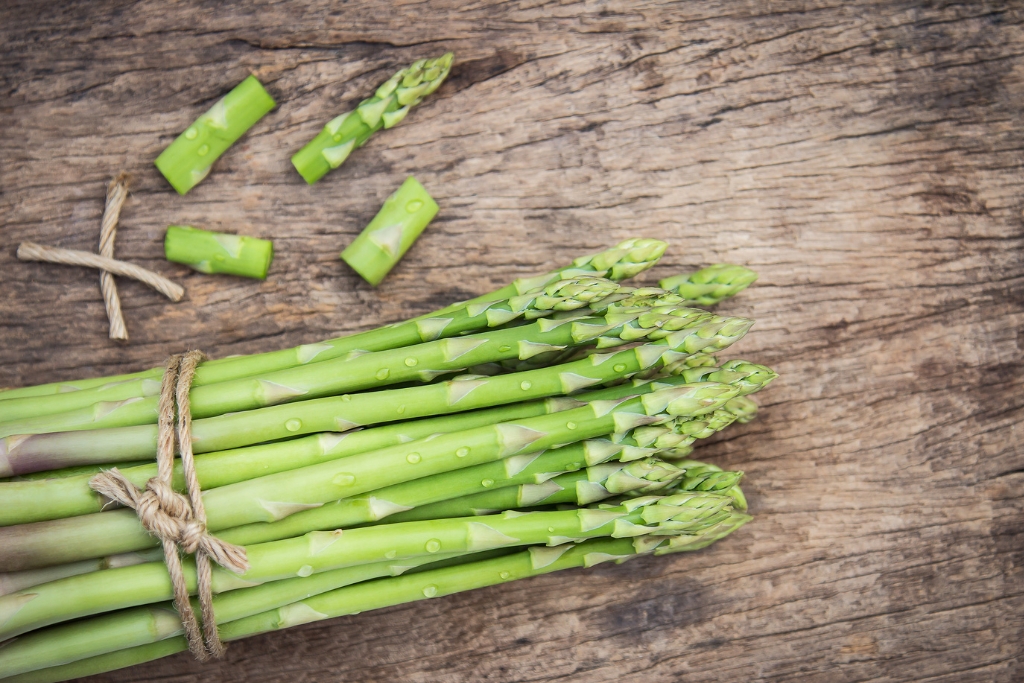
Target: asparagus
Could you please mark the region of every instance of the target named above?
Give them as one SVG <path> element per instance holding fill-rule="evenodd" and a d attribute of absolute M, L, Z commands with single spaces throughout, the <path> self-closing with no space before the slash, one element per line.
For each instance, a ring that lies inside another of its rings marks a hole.
<path fill-rule="evenodd" d="M 574 567 L 589 567 L 608 561 L 622 562 L 632 557 L 651 553 L 660 554 L 697 550 L 719 540 L 749 521 L 751 517 L 735 512 L 730 518 L 710 528 L 689 536 L 624 539 L 596 539 L 554 548 L 532 547 L 523 552 L 495 560 L 458 565 L 443 571 L 412 572 L 396 579 L 383 579 L 341 588 L 319 596 L 227 624 L 220 630 L 223 640 L 233 640 L 301 624 L 458 592 Z M 10 683 L 50 683 L 113 670 L 153 660 L 188 649 L 184 637 L 174 636 L 163 640 L 81 660 L 67 665 L 55 666 L 10 678 Z"/>
<path fill-rule="evenodd" d="M 285 405 L 195 420 L 192 431 L 195 452 L 202 453 L 326 431 L 344 431 L 361 426 L 473 409 L 574 392 L 589 386 L 623 378 L 663 362 L 672 362 L 687 354 L 725 348 L 743 336 L 753 322 L 743 318 L 713 318 L 703 325 L 669 334 L 656 342 L 617 353 L 599 354 L 555 367 L 481 379 L 453 381 L 438 384 L 305 401 L 300 405 Z M 156 428 L 152 424 L 130 427 L 17 436 L 0 440 L 0 472 L 12 474 L 83 464 L 135 460 L 149 456 L 156 448 Z"/>
<path fill-rule="evenodd" d="M 604 536 L 631 538 L 648 534 L 669 535 L 694 533 L 730 518 L 732 498 L 712 493 L 688 492 L 663 497 L 653 496 L 628 499 L 622 505 L 543 512 L 519 513 L 399 523 L 330 532 L 311 532 L 305 536 L 245 547 L 250 568 L 239 576 L 215 567 L 212 584 L 213 592 L 220 593 L 272 581 L 387 560 L 414 558 L 444 553 L 464 553 L 544 543 L 550 546 Z M 8 638 L 47 625 L 94 614 L 171 599 L 172 593 L 165 565 L 157 562 L 66 578 L 0 598 L 0 638 Z M 21 672 L 9 670 L 9 653 L 32 638 L 25 638 L 0 650 L 0 676 Z M 195 590 L 194 563 L 188 561 L 184 570 L 191 592 Z"/>
<path fill-rule="evenodd" d="M 438 212 L 438 205 L 425 189 L 413 176 L 409 176 L 397 191 L 388 197 L 380 210 L 359 236 L 343 250 L 340 257 L 367 282 L 374 286 L 378 285 L 403 256 Z"/>
<path fill-rule="evenodd" d="M 469 366 L 513 358 L 524 360 L 546 351 L 591 344 L 604 348 L 647 339 L 658 340 L 707 322 L 714 317 L 706 312 L 691 308 L 641 309 L 611 310 L 603 316 L 586 317 L 571 321 L 549 321 L 542 319 L 526 325 L 422 343 L 412 346 L 371 353 L 355 354 L 310 365 L 265 374 L 254 377 L 192 388 L 190 399 L 192 416 L 199 418 L 363 390 L 416 380 L 429 381 L 442 374 L 460 371 Z M 0 437 L 20 435 L 131 426 L 157 422 L 158 395 L 147 398 L 102 404 L 60 414 L 0 425 Z"/>
<path fill-rule="evenodd" d="M 601 276 L 616 281 L 632 277 L 654 266 L 668 246 L 658 239 L 634 238 L 620 243 L 615 247 L 593 255 L 578 258 L 568 265 L 536 277 L 517 280 L 505 287 L 467 301 L 452 305 L 407 322 L 414 325 L 419 321 L 433 317 L 443 317 L 472 305 L 481 305 L 521 295 L 550 285 L 560 280 L 586 276 Z M 360 341 L 360 334 L 343 337 L 281 351 L 206 361 L 198 370 L 194 383 L 199 385 L 234 379 L 340 356 L 354 350 L 368 350 L 366 341 Z M 132 380 L 149 379 L 160 380 L 163 368 L 155 368 L 145 371 L 114 376 L 47 384 L 0 391 L 0 401 L 71 393 Z M 11 404 L 3 404 L 0 413 L 0 424 L 9 419 Z M 46 414 L 44 402 L 36 408 L 41 412 L 18 415 L 18 419 L 36 414 Z M 56 412 L 94 403 L 89 401 L 52 411 Z"/>
<path fill-rule="evenodd" d="M 695 416 L 712 411 L 739 393 L 739 388 L 715 381 L 661 389 L 636 398 L 617 401 L 594 401 L 579 408 L 437 436 L 209 490 L 203 494 L 208 529 L 219 530 L 257 522 L 272 522 L 299 511 L 410 480 L 501 459 L 527 451 L 531 452 L 675 418 Z M 131 511 L 125 510 L 2 528 L 4 556 L 0 558 L 0 571 L 15 571 L 145 548 L 154 543 Z"/>
<path fill-rule="evenodd" d="M 183 195 L 205 178 L 214 162 L 241 136 L 277 104 L 254 76 L 250 75 L 202 115 L 159 155 L 154 163 L 172 186 Z"/>
<path fill-rule="evenodd" d="M 585 401 L 627 397 L 695 380 L 676 376 L 661 379 L 658 383 L 625 384 L 577 395 L 573 398 L 558 397 L 398 423 L 344 433 L 324 432 L 290 440 L 201 454 L 195 457 L 196 474 L 202 490 L 206 490 L 250 479 L 402 443 L 434 434 L 458 431 L 505 421 L 546 414 L 581 406 Z M 0 482 L 0 527 L 100 512 L 108 502 L 88 486 L 94 473 L 110 466 L 82 466 L 83 474 L 55 481 Z M 119 470 L 127 479 L 140 487 L 157 474 L 156 464 L 148 462 Z M 184 490 L 181 464 L 176 462 L 174 476 L 176 489 Z M 719 376 L 710 370 L 697 381 L 716 380 Z M 468 376 L 459 381 L 473 381 Z"/>
<path fill-rule="evenodd" d="M 0 671 L 19 667 L 30 671 L 33 662 L 67 662 L 156 641 L 181 633 L 181 622 L 171 603 L 123 610 L 73 624 L 56 626 L 29 634 L 9 658 L 0 658 Z M 284 580 L 215 596 L 213 602 L 216 621 L 220 625 L 352 584 L 386 576 L 398 576 L 412 568 L 427 564 L 436 565 L 454 557 L 475 560 L 492 553 L 483 552 L 466 555 L 458 554 L 412 558 L 399 561 L 387 561 L 348 567 L 311 576 Z M 194 609 L 199 610 L 198 601 L 193 600 Z"/>
<path fill-rule="evenodd" d="M 332 119 L 315 138 L 292 157 L 292 164 L 310 186 L 344 162 L 354 149 L 360 147 L 378 130 L 395 126 L 404 119 L 410 109 L 436 90 L 448 75 L 453 59 L 453 52 L 432 59 L 420 60 L 399 71 L 377 88 L 373 96 L 361 102 L 355 110 Z"/>
<path fill-rule="evenodd" d="M 483 306 L 469 306 L 443 318 L 432 317 L 388 326 L 321 344 L 240 359 L 238 365 L 251 366 L 245 377 L 339 359 L 349 354 L 394 349 L 461 335 L 503 325 L 519 318 L 533 319 L 561 311 L 570 311 L 594 304 L 603 312 L 602 302 L 616 300 L 618 285 L 607 279 L 583 277 L 569 280 L 560 280 L 521 296 Z M 17 421 L 26 418 L 54 415 L 41 422 L 53 424 L 66 417 L 56 416 L 75 409 L 102 410 L 121 401 L 155 396 L 159 391 L 159 376 L 114 382 L 103 386 L 57 396 L 32 397 L 0 405 L 3 409 L 0 430 L 6 426 L 13 431 L 18 429 Z M 224 362 L 213 361 L 198 368 L 193 387 L 216 384 L 231 379 L 222 379 Z M 257 369 L 261 364 L 266 366 L 262 372 Z"/>
<path fill-rule="evenodd" d="M 164 242 L 166 260 L 184 264 L 204 273 L 223 273 L 259 279 L 265 279 L 273 257 L 273 245 L 271 241 L 251 237 L 200 230 L 191 226 L 170 225 L 167 230 Z"/>
<path fill-rule="evenodd" d="M 676 293 L 685 299 L 698 305 L 705 306 L 715 305 L 724 299 L 735 295 L 757 280 L 756 273 L 741 266 L 726 264 L 716 264 L 687 275 L 679 275 L 661 280 L 658 286 Z"/>
<path fill-rule="evenodd" d="M 665 461 L 651 457 L 635 461 L 600 464 L 562 474 L 538 483 L 528 483 L 475 493 L 414 508 L 387 518 L 388 523 L 493 514 L 505 510 L 560 504 L 587 505 L 621 494 L 635 495 L 654 493 L 684 476 L 685 470 Z"/>

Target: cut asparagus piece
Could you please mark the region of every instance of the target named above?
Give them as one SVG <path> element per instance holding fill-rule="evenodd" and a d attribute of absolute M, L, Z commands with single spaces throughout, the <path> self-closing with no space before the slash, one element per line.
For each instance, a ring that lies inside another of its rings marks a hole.
<path fill-rule="evenodd" d="M 438 212 L 438 205 L 425 189 L 413 176 L 409 176 L 399 188 L 386 199 L 381 209 L 363 231 L 341 254 L 341 258 L 364 279 L 373 286 L 378 285 L 403 256 Z"/>
<path fill-rule="evenodd" d="M 692 534 L 730 518 L 732 498 L 714 493 L 688 492 L 665 497 L 653 496 L 629 499 L 623 505 L 544 512 L 519 513 L 401 523 L 330 532 L 312 532 L 301 537 L 246 547 L 249 568 L 240 576 L 214 567 L 212 589 L 217 594 L 267 582 L 388 560 L 414 558 L 445 553 L 464 553 L 543 543 L 552 546 L 570 541 L 607 536 L 630 538 L 647 534 L 662 535 Z M 166 568 L 161 561 L 71 577 L 44 584 L 0 598 L 0 609 L 7 619 L 0 625 L 0 638 L 7 638 L 47 625 L 94 614 L 171 599 L 172 589 Z M 0 676 L 21 673 L 6 668 L 12 644 L 0 651 Z M 187 561 L 183 569 L 191 591 L 195 592 L 195 562 Z"/>
<path fill-rule="evenodd" d="M 578 258 L 568 265 L 538 277 L 521 279 L 495 291 L 406 322 L 414 325 L 420 320 L 431 318 L 441 319 L 472 304 L 481 305 L 524 294 L 563 280 L 584 276 L 602 276 L 615 281 L 632 277 L 656 264 L 667 247 L 665 241 L 643 238 L 633 238 L 620 243 L 615 247 L 593 255 Z M 280 351 L 206 361 L 198 369 L 194 384 L 212 383 L 230 380 L 340 356 L 355 350 L 383 350 L 369 347 L 359 337 L 379 331 L 373 331 Z M 163 368 L 154 369 L 121 375 L 47 384 L 0 391 L 0 401 L 74 393 L 82 390 L 115 385 L 125 381 L 151 379 L 159 382 Z M 12 404 L 4 404 L 0 414 L 0 424 L 8 420 L 47 414 L 94 403 L 90 401 L 47 411 L 49 404 L 44 401 L 35 405 L 36 410 L 10 417 Z"/>
<path fill-rule="evenodd" d="M 183 195 L 204 179 L 215 161 L 237 140 L 277 104 L 254 76 L 250 75 L 209 109 L 171 143 L 156 159 L 155 165 L 174 188 Z"/>
<path fill-rule="evenodd" d="M 724 264 L 716 264 L 687 275 L 680 275 L 664 279 L 659 282 L 660 287 L 673 292 L 690 302 L 703 306 L 712 306 L 727 298 L 732 297 L 756 281 L 758 276 L 755 272 L 738 265 Z"/>
<path fill-rule="evenodd" d="M 190 226 L 173 225 L 168 227 L 164 243 L 166 260 L 184 264 L 204 273 L 220 273 L 260 279 L 265 279 L 273 257 L 273 245 L 271 241 L 252 237 L 201 230 Z"/>
<path fill-rule="evenodd" d="M 409 110 L 441 85 L 449 73 L 454 55 L 450 52 L 439 57 L 418 61 L 396 73 L 376 90 L 373 96 L 361 102 L 355 110 L 332 119 L 315 138 L 292 157 L 292 163 L 308 184 L 313 184 L 330 171 L 340 166 L 354 150 L 360 147 L 378 130 L 395 126 L 404 119 Z"/>

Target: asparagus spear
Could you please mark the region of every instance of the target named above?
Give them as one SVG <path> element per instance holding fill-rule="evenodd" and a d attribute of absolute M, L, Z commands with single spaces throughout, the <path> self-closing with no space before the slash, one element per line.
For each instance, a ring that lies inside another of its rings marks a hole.
<path fill-rule="evenodd" d="M 214 162 L 241 136 L 277 104 L 254 76 L 250 75 L 201 116 L 159 155 L 154 163 L 172 186 L 183 195 L 205 178 Z"/>
<path fill-rule="evenodd" d="M 374 286 L 378 285 L 403 256 L 437 213 L 438 205 L 425 189 L 413 176 L 409 176 L 399 189 L 387 198 L 379 212 L 356 239 L 342 251 L 340 257 L 367 282 Z"/>
<path fill-rule="evenodd" d="M 625 384 L 577 395 L 572 398 L 558 397 L 380 426 L 341 434 L 326 432 L 289 440 L 202 454 L 194 458 L 199 485 L 204 490 L 406 442 L 438 433 L 446 433 L 579 407 L 586 401 L 627 397 L 692 381 L 715 381 L 720 377 L 710 370 L 698 379 L 675 376 L 663 378 L 657 383 Z M 85 472 L 80 476 L 70 476 L 60 481 L 0 482 L 0 527 L 100 512 L 107 503 L 88 486 L 93 474 L 110 466 L 81 466 Z M 140 487 L 157 474 L 156 464 L 148 462 L 120 470 L 121 474 Z M 175 467 L 175 486 L 180 490 L 185 489 L 179 462 Z M 470 376 L 458 381 L 475 381 Z"/>
<path fill-rule="evenodd" d="M 743 318 L 716 318 L 691 329 L 674 332 L 656 342 L 617 353 L 595 355 L 555 367 L 476 380 L 457 381 L 378 392 L 303 401 L 300 405 L 285 405 L 195 420 L 192 429 L 195 452 L 201 453 L 326 431 L 345 431 L 355 427 L 486 407 L 573 392 L 588 386 L 623 378 L 666 361 L 671 362 L 686 354 L 725 348 L 743 336 L 753 322 Z M 0 439 L 0 472 L 14 474 L 81 464 L 135 460 L 149 456 L 156 449 L 156 427 L 151 424 L 131 427 L 26 435 Z"/>
<path fill-rule="evenodd" d="M 190 226 L 172 225 L 167 228 L 164 243 L 166 260 L 184 264 L 204 273 L 223 273 L 259 279 L 265 279 L 273 257 L 273 245 L 272 241 L 245 236 L 201 230 Z"/>
<path fill-rule="evenodd" d="M 416 105 L 440 86 L 449 73 L 454 54 L 450 52 L 436 58 L 416 61 L 407 68 L 400 70 L 378 88 L 372 97 L 362 101 L 355 110 L 331 120 L 316 137 L 292 157 L 292 163 L 308 184 L 313 184 L 331 170 L 340 166 L 355 148 L 361 147 L 378 129 L 392 127 L 403 120 L 411 107 Z"/>
<path fill-rule="evenodd" d="M 213 574 L 212 592 L 220 593 L 272 581 L 393 559 L 415 558 L 443 553 L 464 553 L 543 543 L 551 546 L 603 536 L 624 537 L 693 533 L 730 518 L 732 498 L 713 493 L 687 492 L 665 497 L 651 496 L 631 499 L 618 506 L 496 515 L 399 523 L 330 532 L 311 532 L 305 536 L 245 547 L 250 568 L 240 576 L 215 567 Z M 172 594 L 166 567 L 160 562 L 109 570 L 63 579 L 0 598 L 0 613 L 6 617 L 0 624 L 0 638 L 8 638 L 46 625 L 108 611 L 170 599 Z M 11 654 L 32 638 L 25 638 L 0 650 L 0 676 L 22 672 L 11 670 Z M 187 562 L 185 572 L 191 591 L 195 590 L 194 563 Z"/>
<path fill-rule="evenodd" d="M 679 275 L 664 279 L 659 282 L 660 287 L 678 294 L 686 300 L 702 306 L 711 306 L 742 291 L 757 279 L 756 273 L 741 266 L 728 264 L 716 264 L 687 275 Z"/>
<path fill-rule="evenodd" d="M 719 540 L 749 521 L 750 517 L 739 513 L 732 513 L 729 518 L 710 528 L 691 535 L 671 537 L 641 537 L 633 539 L 595 539 L 554 548 L 532 547 L 523 552 L 496 559 L 459 565 L 441 570 L 429 570 L 392 579 L 382 579 L 346 587 L 280 608 L 226 624 L 221 630 L 223 640 L 235 640 L 256 634 L 320 620 L 457 592 L 574 567 L 589 567 L 605 561 L 622 562 L 632 557 L 651 553 L 660 554 L 697 550 Z M 184 637 L 175 636 L 163 640 L 40 670 L 8 679 L 12 683 L 51 683 L 113 670 L 153 660 L 188 649 Z"/>
<path fill-rule="evenodd" d="M 387 326 L 349 337 L 279 352 L 238 359 L 234 365 L 250 367 L 245 377 L 343 358 L 346 354 L 395 349 L 496 327 L 520 318 L 534 319 L 560 311 L 568 311 L 616 299 L 618 284 L 603 278 L 581 277 L 569 280 L 560 280 L 527 294 L 482 306 L 469 306 L 446 317 L 431 317 Z M 75 409 L 104 410 L 104 406 L 115 405 L 122 401 L 155 396 L 159 393 L 159 373 L 156 378 L 142 377 L 60 395 L 25 398 L 0 405 L 0 429 L 27 418 L 62 414 Z M 213 385 L 222 381 L 224 362 L 212 361 L 198 368 L 193 386 Z M 62 417 L 51 417 L 41 422 L 54 424 Z"/>
<path fill-rule="evenodd" d="M 299 511 L 413 479 L 493 461 L 530 450 L 530 452 L 681 417 L 690 417 L 712 411 L 739 393 L 739 389 L 728 384 L 706 382 L 663 389 L 621 402 L 597 401 L 563 412 L 441 435 L 213 489 L 203 493 L 208 529 L 217 530 L 258 522 L 273 522 Z M 0 529 L 5 554 L 0 559 L 0 571 L 14 571 L 146 548 L 154 543 L 131 511 L 124 510 Z"/>
<path fill-rule="evenodd" d="M 507 286 L 473 299 L 450 306 L 407 322 L 415 325 L 418 321 L 434 317 L 442 318 L 471 305 L 481 305 L 525 294 L 552 284 L 560 280 L 586 276 L 604 277 L 616 281 L 635 276 L 656 264 L 667 247 L 665 241 L 643 238 L 633 238 L 620 243 L 615 247 L 593 255 L 578 258 L 568 265 L 540 276 L 516 280 Z M 286 350 L 206 361 L 198 370 L 194 385 L 225 381 L 340 356 L 354 350 L 373 350 L 359 334 Z M 159 382 L 163 372 L 162 367 L 144 371 L 114 376 L 47 384 L 0 391 L 0 401 L 68 393 L 121 383 L 130 380 L 150 379 Z M 11 418 L 6 417 L 13 408 L 7 403 L 0 412 L 0 424 Z M 56 412 L 92 404 L 94 400 L 52 411 Z M 17 415 L 18 419 L 36 414 L 49 414 L 44 412 Z M 44 411 L 45 401 L 37 408 Z M 362 335 L 378 332 L 374 330 Z"/>
<path fill-rule="evenodd" d="M 651 457 L 629 462 L 613 462 L 590 466 L 584 469 L 564 473 L 539 483 L 529 483 L 476 493 L 414 508 L 387 518 L 388 523 L 493 514 L 500 511 L 558 504 L 588 505 L 621 494 L 635 495 L 654 493 L 684 476 L 684 470 L 668 462 Z"/>
<path fill-rule="evenodd" d="M 242 546 L 300 535 L 315 530 L 327 530 L 378 521 L 382 516 L 407 508 L 430 507 L 430 512 L 416 516 L 417 509 L 387 517 L 388 521 L 404 521 L 475 514 L 478 507 L 499 509 L 487 504 L 465 504 L 460 513 L 446 507 L 447 514 L 439 514 L 431 504 L 449 498 L 461 497 L 464 501 L 474 493 L 522 484 L 543 485 L 560 472 L 572 471 L 616 458 L 625 463 L 653 454 L 673 453 L 678 459 L 687 457 L 680 445 L 710 435 L 709 422 L 724 409 L 719 409 L 707 416 L 686 420 L 677 429 L 654 435 L 654 427 L 643 427 L 606 439 L 583 441 L 536 455 L 528 454 L 506 461 L 490 463 L 386 487 L 366 495 L 339 500 L 321 507 L 295 513 L 276 522 L 245 525 L 220 532 L 220 538 Z M 61 578 L 112 567 L 133 565 L 160 559 L 152 550 L 0 575 L 0 595 Z M 381 447 L 432 434 L 455 431 L 456 419 L 444 417 L 403 424 L 404 434 L 392 426 L 352 433 L 350 439 L 390 430 L 394 433 L 372 440 Z M 579 400 L 600 400 L 621 398 L 632 393 L 640 394 L 684 380 L 680 376 L 630 387 L 622 385 L 581 395 Z M 684 485 L 669 485 L 668 490 L 727 490 L 718 482 L 711 488 L 698 486 L 697 479 L 722 470 L 714 466 L 693 461 L 676 463 L 685 470 Z M 549 400 L 534 404 L 542 410 L 514 415 L 506 413 L 503 417 L 511 419 L 561 410 L 580 405 L 576 400 Z M 457 424 L 462 429 L 496 422 L 502 409 L 491 409 L 453 417 L 473 417 L 476 421 Z M 752 403 L 743 395 L 726 401 L 724 408 L 735 412 L 736 407 Z M 150 467 L 131 479 L 140 486 L 156 472 Z M 63 500 L 68 494 L 43 490 L 38 493 L 41 500 L 46 493 Z M 356 447 L 348 453 L 331 452 L 334 458 L 371 449 Z M 746 501 L 737 497 L 738 509 L 746 510 Z M 741 496 L 736 487 L 727 491 L 728 495 Z M 532 460 L 518 472 L 511 474 L 528 460 Z M 641 441 L 635 440 L 636 433 L 641 433 Z"/>
<path fill-rule="evenodd" d="M 575 321 L 548 321 L 541 319 L 527 325 L 423 343 L 412 346 L 373 353 L 358 354 L 254 377 L 192 388 L 190 402 L 193 417 L 199 418 L 375 388 L 412 381 L 429 381 L 439 375 L 463 370 L 469 366 L 513 358 L 524 360 L 543 352 L 581 345 L 595 345 L 601 349 L 648 339 L 656 340 L 710 321 L 714 316 L 701 310 L 685 308 L 618 309 L 603 316 L 586 317 Z M 157 422 L 159 396 L 92 406 L 74 411 L 0 425 L 0 437 L 19 435 L 130 426 Z"/>

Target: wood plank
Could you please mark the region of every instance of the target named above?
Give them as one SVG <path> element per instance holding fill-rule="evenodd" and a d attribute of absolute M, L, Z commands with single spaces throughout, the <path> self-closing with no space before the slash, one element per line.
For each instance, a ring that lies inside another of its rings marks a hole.
<path fill-rule="evenodd" d="M 722 309 L 760 321 L 735 354 L 773 365 L 783 376 L 762 398 L 762 417 L 699 449 L 700 457 L 743 470 L 756 521 L 712 550 L 548 577 L 299 628 L 233 644 L 225 661 L 200 666 L 182 655 L 94 679 L 108 681 L 716 681 L 1021 681 L 1024 634 L 1024 362 L 1024 199 L 1024 17 L 1018 3 L 718 2 L 414 3 L 257 3 L 246 9 L 213 3 L 4 3 L 0 10 L 0 292 L 0 387 L 143 369 L 184 348 L 199 347 L 216 356 L 282 348 L 415 315 L 635 235 L 665 238 L 673 244 L 662 265 L 642 281 L 721 260 L 745 264 L 761 273 L 760 282 Z M 309 188 L 288 164 L 291 153 L 405 62 L 450 49 L 458 59 L 450 80 L 399 127 L 380 134 L 324 181 Z M 110 343 L 95 273 L 14 260 L 20 240 L 95 250 L 106 182 L 122 168 L 137 179 L 118 237 L 117 255 L 170 276 L 187 287 L 187 301 L 173 305 L 137 283 L 119 282 L 131 342 Z M 250 71 L 265 83 L 280 105 L 220 160 L 209 178 L 183 199 L 171 190 L 150 163 L 175 135 Z M 370 289 L 336 257 L 410 172 L 438 198 L 441 214 L 380 289 Z M 274 238 L 278 254 L 266 283 L 199 275 L 162 259 L 161 235 L 170 222 Z"/>

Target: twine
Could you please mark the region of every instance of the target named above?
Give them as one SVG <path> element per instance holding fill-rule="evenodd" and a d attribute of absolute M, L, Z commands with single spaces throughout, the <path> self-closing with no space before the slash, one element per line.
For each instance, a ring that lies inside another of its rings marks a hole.
<path fill-rule="evenodd" d="M 39 261 L 95 268 L 117 275 L 133 278 L 151 287 L 176 303 L 184 296 L 184 289 L 173 282 L 151 271 L 133 264 L 85 251 L 44 246 L 31 242 L 23 242 L 18 246 L 17 257 L 24 261 Z"/>
<path fill-rule="evenodd" d="M 206 529 L 206 517 L 192 451 L 189 393 L 196 368 L 205 357 L 200 350 L 170 357 L 162 381 L 159 404 L 157 453 L 158 475 L 148 481 L 143 492 L 114 468 L 96 475 L 90 481 L 90 487 L 98 493 L 135 510 L 143 527 L 161 540 L 166 565 L 173 585 L 174 603 L 180 615 L 190 650 L 199 661 L 221 656 L 225 652 L 216 627 L 212 599 L 212 571 L 209 559 L 238 574 L 249 569 L 245 549 L 213 537 Z M 187 553 L 195 555 L 198 594 L 202 618 L 201 630 L 189 598 L 189 592 L 177 546 Z M 188 498 L 172 489 L 175 446 L 175 413 L 177 413 L 177 441 L 184 472 Z"/>
<path fill-rule="evenodd" d="M 121 209 L 128 195 L 128 183 L 129 177 L 126 172 L 121 172 L 108 184 L 105 208 L 101 224 L 101 232 L 98 252 L 103 257 L 114 258 L 114 243 Z M 121 308 L 120 300 L 113 275 L 107 271 L 101 271 L 100 276 L 101 289 L 109 322 L 109 339 L 127 340 L 128 336 Z"/>

